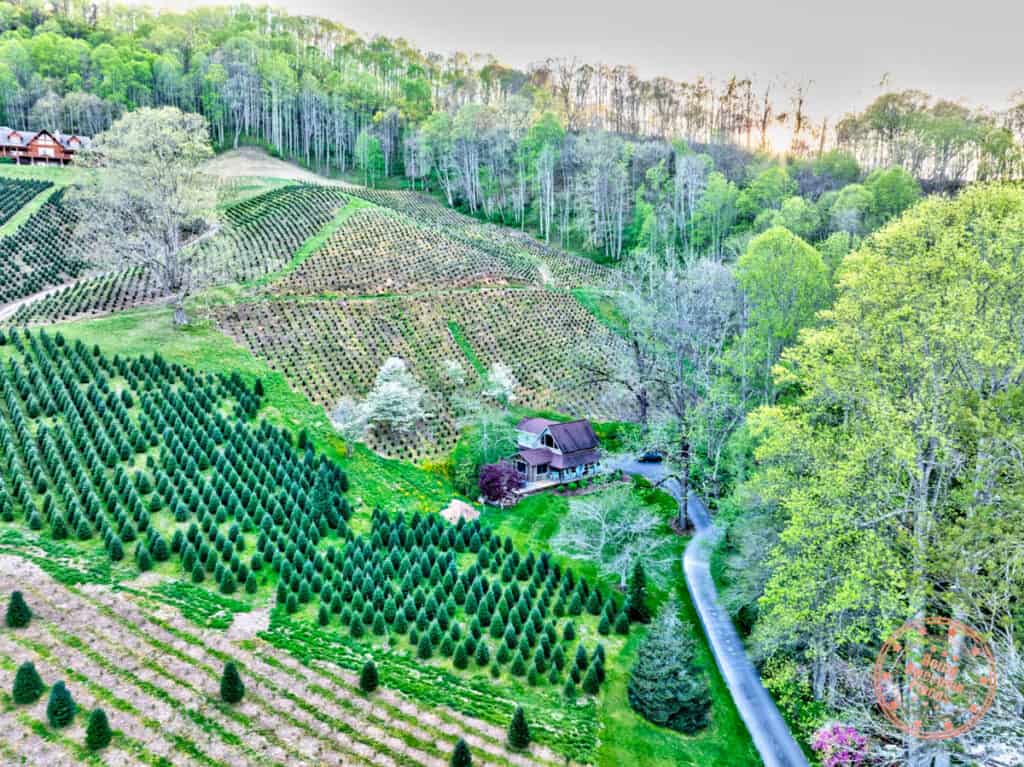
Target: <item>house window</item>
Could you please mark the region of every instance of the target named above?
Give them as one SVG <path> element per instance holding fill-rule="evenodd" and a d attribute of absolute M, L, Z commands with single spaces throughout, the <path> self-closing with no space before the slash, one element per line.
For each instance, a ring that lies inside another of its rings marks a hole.
<path fill-rule="evenodd" d="M 525 462 L 517 461 L 516 464 L 516 470 L 520 473 L 525 475 L 527 468 Z"/>
<path fill-rule="evenodd" d="M 538 476 L 542 475 L 547 473 L 549 468 L 549 464 L 540 464 L 537 468 L 537 472 Z"/>
<path fill-rule="evenodd" d="M 553 438 L 551 434 L 544 434 L 542 438 L 542 442 L 544 446 L 551 448 L 555 448 L 556 446 Z"/>

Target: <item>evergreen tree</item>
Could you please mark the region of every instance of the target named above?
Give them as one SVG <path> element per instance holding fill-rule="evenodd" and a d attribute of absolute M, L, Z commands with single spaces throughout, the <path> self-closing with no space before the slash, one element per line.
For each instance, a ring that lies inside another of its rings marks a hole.
<path fill-rule="evenodd" d="M 691 633 L 685 629 L 678 615 L 678 606 L 674 599 L 664 606 L 649 634 L 641 645 L 630 675 L 628 686 L 628 698 L 632 708 L 653 723 L 690 734 L 706 726 L 710 705 L 710 694 L 707 679 L 695 664 L 695 641 Z"/>
<path fill-rule="evenodd" d="M 39 699 L 44 689 L 44 685 L 37 671 L 32 662 L 26 662 L 20 665 L 16 673 L 12 694 L 14 702 L 21 705 L 33 703 Z"/>
<path fill-rule="evenodd" d="M 379 676 L 376 666 L 372 660 L 367 660 L 362 668 L 359 681 L 360 689 L 366 693 L 370 693 L 377 689 L 379 682 Z"/>
<path fill-rule="evenodd" d="M 462 670 L 467 668 L 469 661 L 469 659 L 465 643 L 461 643 L 456 647 L 453 659 L 453 664 L 455 668 Z"/>
<path fill-rule="evenodd" d="M 591 665 L 582 683 L 582 688 L 588 695 L 597 695 L 599 690 L 600 682 L 599 676 L 597 670 L 597 663 Z"/>
<path fill-rule="evenodd" d="M 627 607 L 630 620 L 641 623 L 648 623 L 652 619 L 648 603 L 646 576 L 642 563 L 639 559 L 635 563 L 629 582 L 629 593 Z"/>
<path fill-rule="evenodd" d="M 428 633 L 424 632 L 420 638 L 417 647 L 417 654 L 420 659 L 429 659 L 433 653 L 433 647 Z"/>
<path fill-rule="evenodd" d="M 472 767 L 472 757 L 468 746 L 463 739 L 459 739 L 456 744 L 450 760 L 450 767 Z"/>
<path fill-rule="evenodd" d="M 5 617 L 5 622 L 8 627 L 13 628 L 19 628 L 28 626 L 32 616 L 31 610 L 25 602 L 21 591 L 14 591 L 11 595 Z"/>
<path fill-rule="evenodd" d="M 486 642 L 480 641 L 476 649 L 474 657 L 478 666 L 482 668 L 490 663 L 490 653 Z"/>
<path fill-rule="evenodd" d="M 89 749 L 94 751 L 103 749 L 111 742 L 112 734 L 107 717 L 103 709 L 97 708 L 91 712 L 88 722 L 86 733 L 86 744 Z"/>
<path fill-rule="evenodd" d="M 508 729 L 508 743 L 513 749 L 520 750 L 524 750 L 528 748 L 531 741 L 530 731 L 526 720 L 524 711 L 521 706 L 517 706 Z"/>
<path fill-rule="evenodd" d="M 244 684 L 234 663 L 229 661 L 225 665 L 220 684 L 220 693 L 222 700 L 230 704 L 238 703 L 243 698 L 245 690 Z"/>
<path fill-rule="evenodd" d="M 47 719 L 54 728 L 61 728 L 67 726 L 73 721 L 77 708 L 75 703 L 70 693 L 67 689 L 63 681 L 58 681 L 51 690 L 47 708 Z"/>

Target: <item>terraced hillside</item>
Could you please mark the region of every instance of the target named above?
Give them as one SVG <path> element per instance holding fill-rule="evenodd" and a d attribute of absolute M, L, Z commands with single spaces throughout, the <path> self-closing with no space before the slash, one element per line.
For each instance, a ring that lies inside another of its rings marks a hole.
<path fill-rule="evenodd" d="M 227 206 L 222 211 L 222 228 L 215 236 L 199 244 L 200 258 L 206 262 L 201 270 L 216 282 L 247 282 L 281 269 L 307 239 L 316 235 L 346 203 L 347 197 L 336 188 L 304 184 L 289 184 Z M 92 277 L 56 291 L 35 302 L 22 306 L 11 320 L 16 324 L 43 323 L 116 312 L 150 303 L 161 297 L 161 290 L 153 276 L 138 268 Z M 6 247 L 38 263 L 40 275 L 51 275 L 49 279 L 34 278 L 29 287 L 13 289 L 5 300 L 13 300 L 83 275 L 87 265 L 83 259 L 69 262 L 60 248 L 71 249 L 81 247 L 73 244 L 50 247 L 47 243 L 70 242 L 70 223 L 60 223 L 51 211 L 40 211 L 41 220 L 14 237 L 0 240 L 0 252 Z M 26 275 L 20 263 L 14 270 L 18 275 Z"/>
<path fill-rule="evenodd" d="M 342 394 L 361 395 L 369 389 L 381 364 L 391 355 L 405 359 L 419 380 L 436 394 L 443 407 L 433 424 L 433 432 L 418 439 L 391 436 L 371 438 L 373 447 L 393 457 L 415 460 L 449 449 L 455 437 L 441 373 L 445 359 L 459 360 L 467 370 L 481 372 L 497 361 L 509 366 L 518 380 L 517 400 L 526 407 L 600 416 L 612 414 L 617 393 L 591 384 L 578 362 L 595 356 L 624 353 L 621 340 L 608 331 L 568 293 L 539 289 L 491 289 L 446 291 L 413 296 L 339 300 L 290 300 L 260 301 L 218 308 L 213 312 L 220 328 L 288 377 L 293 386 L 315 402 L 330 408 Z"/>
<path fill-rule="evenodd" d="M 431 290 L 442 286 L 458 288 L 477 285 L 539 283 L 536 267 L 527 259 L 508 260 L 453 238 L 436 228 L 425 226 L 403 215 L 376 207 L 367 207 L 350 216 L 324 245 L 272 286 L 275 293 L 310 295 L 333 293 L 344 295 L 366 295 Z"/>
<path fill-rule="evenodd" d="M 222 765 L 369 765 L 404 767 L 444 767 L 458 737 L 466 739 L 476 754 L 475 763 L 497 767 L 561 764 L 564 760 L 548 748 L 537 746 L 527 755 L 510 753 L 505 746 L 503 728 L 440 707 L 422 708 L 400 694 L 383 688 L 370 698 L 359 691 L 357 675 L 328 662 L 310 667 L 258 637 L 198 629 L 175 610 L 152 598 L 85 585 L 63 585 L 17 556 L 0 556 L 0 579 L 17 579 L 34 614 L 28 629 L 0 632 L 0 678 L 7 689 L 18 665 L 31 660 L 48 685 L 63 679 L 81 710 L 104 707 L 116 734 L 100 760 L 84 750 L 84 719 L 58 733 L 46 727 L 45 698 L 32 706 L 5 709 L 0 716 L 5 735 L 0 745 L 4 765 L 66 765 L 83 764 L 218 767 Z M 216 700 L 220 673 L 227 659 L 238 664 L 246 686 L 245 699 L 235 708 Z"/>
<path fill-rule="evenodd" d="M 615 273 L 587 259 L 544 244 L 525 232 L 480 221 L 448 208 L 426 195 L 414 192 L 369 189 L 361 187 L 345 187 L 349 193 L 378 205 L 398 212 L 425 226 L 438 229 L 451 238 L 487 253 L 510 264 L 530 264 L 544 283 L 559 287 L 574 287 L 585 285 L 614 287 Z"/>
<path fill-rule="evenodd" d="M 88 255 L 76 240 L 71 236 L 75 223 L 67 207 L 62 204 L 64 189 L 59 189 L 12 234 L 0 239 L 0 304 L 8 303 L 62 284 L 83 275 L 89 267 Z M 14 182 L 20 184 L 37 182 Z"/>
<path fill-rule="evenodd" d="M 51 182 L 29 179 L 23 180 L 0 177 L 0 226 L 7 223 L 17 212 L 36 196 L 52 186 Z"/>
<path fill-rule="evenodd" d="M 250 390 L 237 375 L 205 375 L 156 355 L 123 358 L 52 333 L 17 330 L 0 338 L 0 551 L 34 563 L 69 588 L 62 590 L 36 577 L 18 585 L 40 608 L 33 632 L 0 635 L 6 656 L 31 658 L 49 677 L 64 673 L 83 701 L 103 705 L 125 720 L 118 748 L 143 764 L 306 763 L 443 764 L 455 735 L 478 727 L 466 715 L 487 720 L 476 736 L 489 764 L 506 765 L 588 759 L 598 745 L 595 696 L 631 631 L 622 599 L 552 561 L 549 554 L 524 551 L 476 521 L 451 526 L 438 515 L 357 509 L 349 501 L 349 478 L 335 463 L 266 421 L 252 422 L 261 405 L 261 384 Z M 351 692 L 352 676 L 369 656 L 377 656 L 385 686 L 438 708 L 433 717 L 387 714 L 376 697 L 364 705 Z M 78 753 L 74 738 L 48 731 L 44 744 L 31 708 L 4 711 L 15 737 L 10 753 Z M 536 712 L 535 738 L 540 744 L 527 760 L 500 750 L 496 733 L 524 698 Z M 210 690 L 227 658 L 240 659 L 251 693 L 241 708 L 209 704 Z M 259 636 L 239 645 L 229 635 L 196 633 L 165 607 L 210 628 L 229 626 L 234 613 L 254 612 Z M 298 658 L 320 658 L 310 696 L 295 692 L 314 678 L 292 661 L 257 645 L 263 641 Z M 15 583 L 13 565 L 0 573 L 5 588 Z M 566 707 L 563 687 L 584 699 Z M 266 624 L 266 604 L 276 604 Z M 13 677 L 10 660 L 0 670 Z"/>

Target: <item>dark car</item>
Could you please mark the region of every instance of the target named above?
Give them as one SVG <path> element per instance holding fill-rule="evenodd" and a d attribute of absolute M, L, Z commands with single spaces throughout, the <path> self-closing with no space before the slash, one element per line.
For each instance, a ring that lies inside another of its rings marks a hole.
<path fill-rule="evenodd" d="M 638 456 L 637 460 L 642 463 L 659 463 L 663 461 L 664 457 L 663 453 L 654 449 L 650 449 Z"/>

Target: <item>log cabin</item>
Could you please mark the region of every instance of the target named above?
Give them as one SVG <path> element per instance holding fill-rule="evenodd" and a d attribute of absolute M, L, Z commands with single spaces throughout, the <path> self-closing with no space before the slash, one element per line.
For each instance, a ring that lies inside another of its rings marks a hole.
<path fill-rule="evenodd" d="M 0 157 L 13 159 L 17 164 L 55 163 L 64 165 L 72 161 L 76 152 L 88 146 L 90 141 L 88 137 L 45 130 L 38 131 L 13 129 L 6 127 L 0 127 Z"/>

